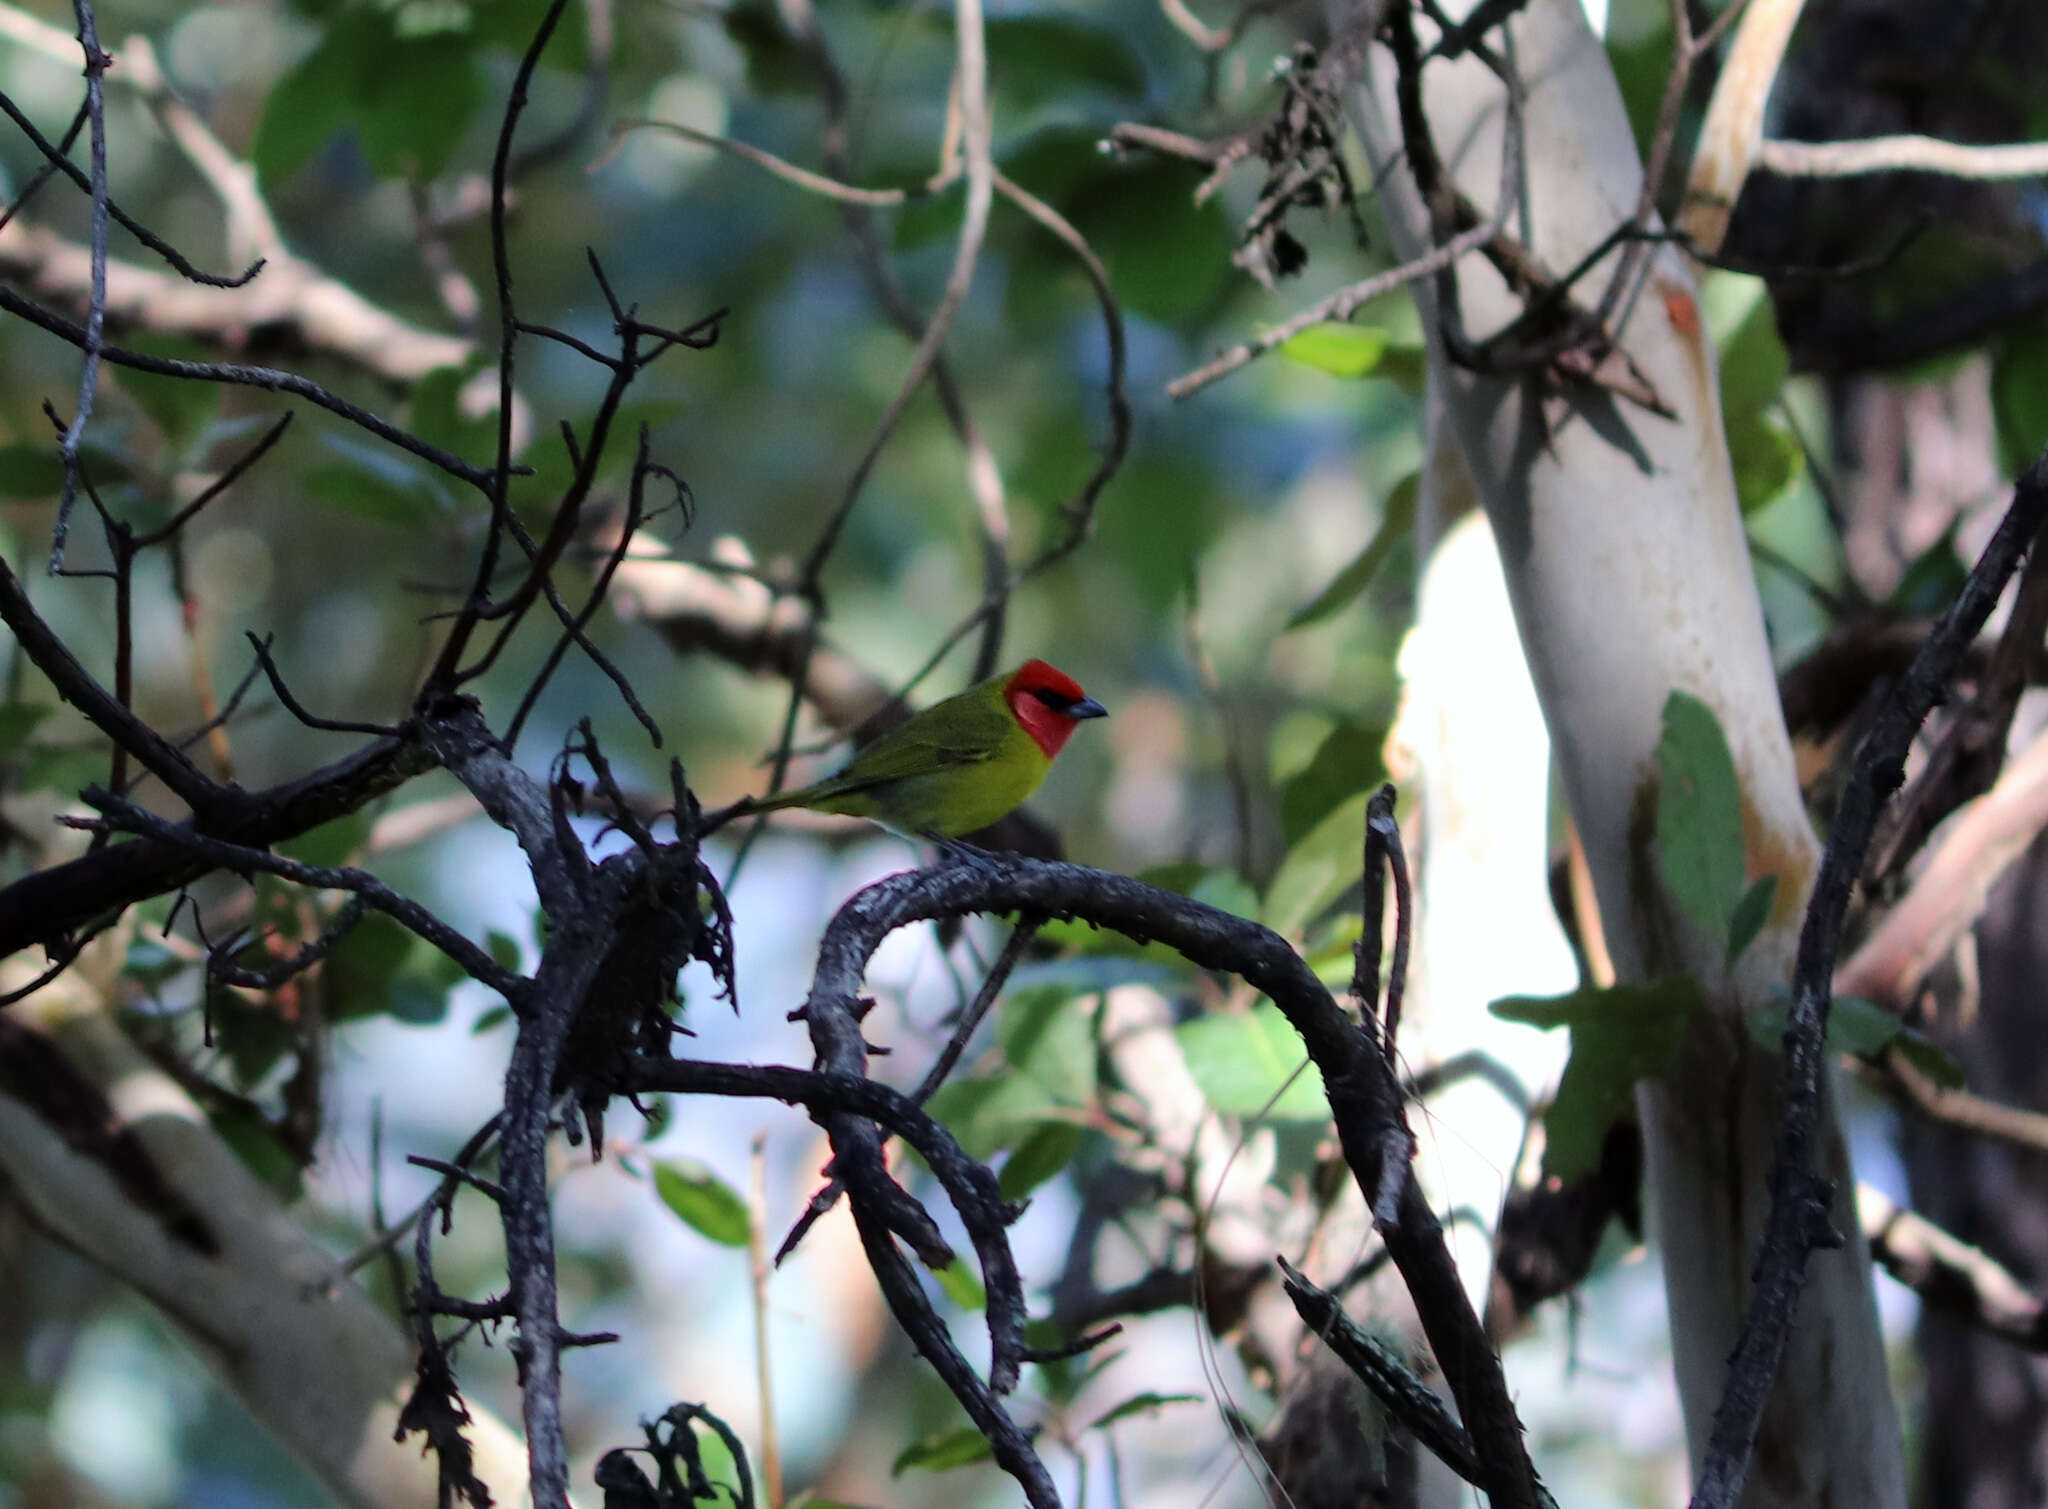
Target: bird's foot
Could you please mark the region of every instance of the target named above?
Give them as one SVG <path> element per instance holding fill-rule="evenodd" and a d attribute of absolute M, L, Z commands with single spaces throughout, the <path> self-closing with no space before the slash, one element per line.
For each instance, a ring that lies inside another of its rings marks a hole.
<path fill-rule="evenodd" d="M 985 875 L 998 873 L 1002 867 L 998 856 L 990 851 L 956 838 L 934 838 L 943 862 Z"/>

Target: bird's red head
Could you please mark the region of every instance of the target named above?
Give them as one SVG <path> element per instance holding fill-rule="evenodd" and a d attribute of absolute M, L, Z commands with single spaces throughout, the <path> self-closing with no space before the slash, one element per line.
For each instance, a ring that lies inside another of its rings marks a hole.
<path fill-rule="evenodd" d="M 1106 716 L 1106 709 L 1085 694 L 1077 682 L 1045 661 L 1032 659 L 1012 673 L 1004 689 L 1005 700 L 1012 714 L 1050 760 L 1056 758 L 1078 721 Z"/>

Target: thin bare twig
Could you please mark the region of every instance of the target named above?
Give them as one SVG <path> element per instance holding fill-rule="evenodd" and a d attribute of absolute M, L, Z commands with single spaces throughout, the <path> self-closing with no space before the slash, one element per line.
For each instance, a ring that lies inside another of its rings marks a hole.
<path fill-rule="evenodd" d="M 1488 220 L 1457 235 L 1414 260 L 1351 284 L 1248 341 L 1231 348 L 1207 363 L 1169 382 L 1166 391 L 1174 399 L 1186 398 L 1262 356 L 1315 325 L 1346 320 L 1367 303 L 1412 282 L 1434 276 L 1468 253 L 1480 249 L 1501 231 L 1510 202 L 1502 200 Z"/>
<path fill-rule="evenodd" d="M 1894 1044 L 1887 1049 L 1875 1074 L 1880 1085 L 1930 1120 L 1958 1130 L 2037 1153 L 2048 1153 L 2048 1114 L 1999 1103 L 1963 1089 L 1943 1085 L 1926 1074 Z"/>
<path fill-rule="evenodd" d="M 801 167 L 774 154 L 737 139 L 699 129 L 680 122 L 644 117 L 625 117 L 616 124 L 611 147 L 590 164 L 589 172 L 600 170 L 629 135 L 638 130 L 661 130 L 749 162 L 791 185 L 839 203 L 879 208 L 898 207 L 941 191 L 958 179 L 958 173 L 942 172 L 919 189 L 872 189 L 851 185 Z"/>
<path fill-rule="evenodd" d="M 793 591 L 811 608 L 806 639 L 771 762 L 768 794 L 781 790 L 789 769 L 810 654 L 826 610 L 821 584 L 823 573 L 867 480 L 909 406 L 937 365 L 947 338 L 970 289 L 984 241 L 994 192 L 985 35 L 981 0 L 955 0 L 956 47 L 954 89 L 967 185 L 964 218 L 947 284 L 917 344 L 903 378 L 842 489 L 840 497 L 803 559 Z M 811 48 L 830 87 L 828 106 L 835 118 L 844 108 L 843 88 L 813 21 L 803 40 Z M 733 885 L 766 824 L 757 818 L 739 843 L 725 883 Z"/>
<path fill-rule="evenodd" d="M 110 60 L 99 46 L 91 0 L 73 0 L 79 43 L 84 55 L 89 133 L 91 218 L 90 227 L 91 264 L 89 301 L 80 344 L 83 355 L 74 414 L 59 443 L 65 475 L 53 527 L 49 568 L 52 574 L 62 573 L 70 513 L 80 486 L 79 449 L 96 397 L 104 334 L 108 227 L 110 211 L 107 177 L 103 76 Z"/>
<path fill-rule="evenodd" d="M 357 896 L 445 954 L 467 974 L 513 1003 L 524 999 L 527 981 L 498 965 L 489 954 L 420 905 L 394 891 L 376 876 L 354 868 L 313 866 L 264 851 L 212 838 L 154 815 L 95 786 L 82 793 L 84 801 L 102 815 L 97 819 L 59 819 L 72 826 L 89 827 L 99 823 L 182 849 L 206 861 L 208 867 L 241 874 L 270 873 L 310 889 L 346 891 Z"/>

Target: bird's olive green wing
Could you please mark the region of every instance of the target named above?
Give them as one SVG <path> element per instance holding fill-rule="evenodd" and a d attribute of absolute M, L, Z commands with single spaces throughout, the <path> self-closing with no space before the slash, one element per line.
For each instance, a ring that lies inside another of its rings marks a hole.
<path fill-rule="evenodd" d="M 937 721 L 926 715 L 898 727 L 859 751 L 842 771 L 810 788 L 815 797 L 847 796 L 931 773 L 936 769 L 976 764 L 996 757 L 1011 737 L 1028 738 L 1001 703 L 989 705 L 963 695 L 930 710 L 946 714 Z"/>

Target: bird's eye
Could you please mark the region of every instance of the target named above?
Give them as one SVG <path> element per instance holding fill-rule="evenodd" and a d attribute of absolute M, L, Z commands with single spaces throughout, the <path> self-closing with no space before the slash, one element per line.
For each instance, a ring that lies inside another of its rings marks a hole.
<path fill-rule="evenodd" d="M 1073 699 L 1051 689 L 1040 688 L 1032 690 L 1031 694 L 1045 706 L 1056 711 L 1065 711 L 1072 705 Z"/>

